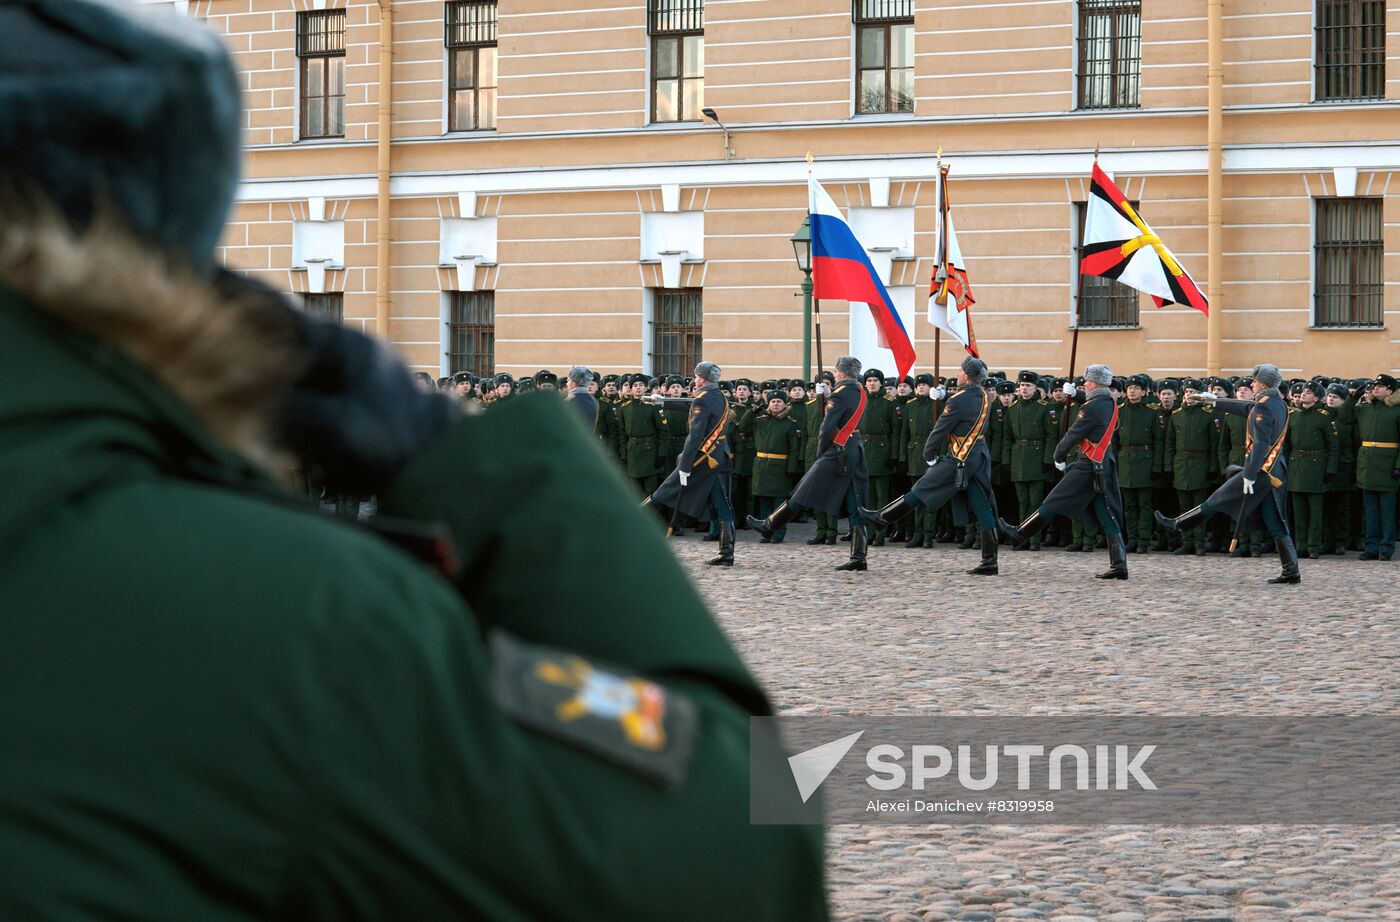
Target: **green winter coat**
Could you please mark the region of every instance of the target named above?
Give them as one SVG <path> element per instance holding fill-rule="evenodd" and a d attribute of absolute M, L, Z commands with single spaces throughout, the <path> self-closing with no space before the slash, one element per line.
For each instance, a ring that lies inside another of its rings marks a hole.
<path fill-rule="evenodd" d="M 598 424 L 595 431 L 606 453 L 614 457 L 620 457 L 621 435 L 621 424 L 617 401 L 602 396 L 598 398 Z"/>
<path fill-rule="evenodd" d="M 1359 443 L 1356 477 L 1357 486 L 1363 490 L 1377 492 L 1397 492 L 1400 488 L 1400 481 L 1392 477 L 1392 471 L 1400 467 L 1400 452 L 1395 448 L 1365 446 L 1366 442 L 1389 444 L 1400 444 L 1400 390 L 1381 402 L 1373 401 L 1357 405 L 1357 436 Z"/>
<path fill-rule="evenodd" d="M 825 402 L 813 396 L 799 407 L 792 408 L 791 412 L 795 413 L 800 409 L 799 422 L 802 434 L 803 446 L 802 471 L 808 470 L 816 460 L 818 438 L 824 415 Z"/>
<path fill-rule="evenodd" d="M 1018 398 L 1007 410 L 1007 425 L 1003 461 L 1007 466 L 1009 477 L 1012 482 L 1032 482 L 1050 480 L 1046 467 L 1053 464 L 1053 453 L 1059 439 L 1058 410 L 1048 401 Z"/>
<path fill-rule="evenodd" d="M 1288 430 L 1283 449 L 1286 457 L 1289 493 L 1324 493 L 1331 479 L 1335 478 L 1338 468 L 1338 436 L 1335 417 L 1322 404 L 1316 404 L 1310 409 L 1297 408 L 1290 411 L 1287 424 Z"/>
<path fill-rule="evenodd" d="M 739 424 L 740 431 L 749 434 L 754 451 L 753 470 L 750 492 L 753 496 L 787 498 L 791 493 L 795 477 L 802 471 L 801 444 L 797 420 L 788 409 L 776 417 L 765 410 L 750 409 Z"/>
<path fill-rule="evenodd" d="M 113 321 L 114 299 L 157 270 L 139 265 L 92 311 L 63 302 L 66 317 L 95 317 L 132 337 L 187 330 L 179 342 L 127 343 L 170 367 L 144 369 L 0 289 L 0 474 L 7 486 L 0 499 L 0 918 L 242 920 L 651 919 L 825 918 L 818 829 L 750 824 L 749 716 L 770 713 L 765 698 L 611 463 L 556 395 L 527 396 L 457 422 L 380 496 L 383 513 L 450 527 L 464 571 L 455 584 L 367 530 L 322 517 L 211 433 L 248 434 L 249 375 L 282 373 L 259 356 L 289 353 L 210 291 L 193 298 L 189 287 L 130 295 L 129 322 Z M 663 785 L 612 720 L 596 712 L 569 728 L 545 700 L 505 694 L 521 686 L 557 696 L 574 693 L 543 678 L 546 663 L 567 678 L 587 675 L 585 662 L 660 684 L 673 715 L 695 708 L 684 774 Z M 627 548 L 598 580 L 598 544 Z M 540 542 L 542 532 L 575 526 L 579 540 Z M 761 770 L 791 786 L 789 767 L 775 757 Z M 159 382 L 187 382 L 188 404 Z M 596 745 L 568 737 L 580 728 Z"/>
<path fill-rule="evenodd" d="M 864 447 L 864 454 L 868 475 L 872 477 L 888 476 L 893 473 L 895 460 L 898 417 L 895 400 L 887 396 L 867 397 L 866 409 L 860 420 L 859 429 Z"/>
<path fill-rule="evenodd" d="M 755 405 L 731 402 L 730 424 L 727 430 L 728 440 L 732 451 L 734 475 L 747 477 L 752 475 L 754 464 L 754 446 L 752 430 L 744 430 L 740 424 L 747 415 L 756 411 Z"/>
<path fill-rule="evenodd" d="M 1145 400 L 1134 403 L 1124 400 L 1119 407 L 1118 425 L 1113 437 L 1120 488 L 1145 489 L 1153 486 L 1153 476 L 1160 450 L 1159 441 L 1158 411 L 1152 409 Z"/>
<path fill-rule="evenodd" d="M 900 449 L 906 472 L 910 477 L 918 478 L 929 468 L 923 456 L 923 448 L 935 424 L 935 401 L 929 397 L 922 397 L 915 395 L 903 405 L 901 416 Z"/>
<path fill-rule="evenodd" d="M 1172 475 L 1173 489 L 1184 491 L 1207 489 L 1212 486 L 1217 467 L 1217 455 L 1221 420 L 1214 411 L 1205 406 L 1181 406 L 1172 411 L 1166 430 L 1167 435 L 1164 451 L 1164 470 Z"/>
<path fill-rule="evenodd" d="M 1337 475 L 1328 485 L 1327 492 L 1344 492 L 1354 490 L 1356 486 L 1355 472 L 1359 442 L 1357 435 L 1356 405 L 1349 400 L 1334 408 L 1328 408 L 1336 420 L 1337 432 L 1338 462 Z"/>
<path fill-rule="evenodd" d="M 659 463 L 662 471 L 666 472 L 675 467 L 679 456 L 689 434 L 689 410 L 669 410 L 661 409 L 662 423 L 659 454 Z"/>
<path fill-rule="evenodd" d="M 1244 466 L 1245 461 L 1245 440 L 1248 420 L 1246 416 L 1235 414 L 1223 414 L 1217 453 L 1218 468 L 1222 473 L 1232 465 Z"/>
<path fill-rule="evenodd" d="M 623 444 L 623 457 L 626 475 L 635 478 L 654 476 L 661 470 L 663 448 L 670 443 L 663 443 L 662 412 L 656 407 L 634 398 L 622 402 L 619 406 Z M 674 465 L 674 454 L 671 461 Z"/>

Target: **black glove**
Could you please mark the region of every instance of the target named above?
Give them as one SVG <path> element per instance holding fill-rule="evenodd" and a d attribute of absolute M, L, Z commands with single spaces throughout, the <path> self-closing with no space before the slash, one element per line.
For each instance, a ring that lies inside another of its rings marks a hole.
<path fill-rule="evenodd" d="M 286 396 L 278 422 L 279 441 L 310 465 L 318 467 L 328 489 L 337 492 L 369 496 L 387 485 L 420 451 L 446 429 L 460 411 L 442 392 L 421 392 L 406 366 L 385 344 L 338 324 L 295 311 L 309 366 Z"/>
<path fill-rule="evenodd" d="M 1329 472 L 1323 474 L 1323 484 L 1330 484 L 1334 479 L 1335 475 Z"/>

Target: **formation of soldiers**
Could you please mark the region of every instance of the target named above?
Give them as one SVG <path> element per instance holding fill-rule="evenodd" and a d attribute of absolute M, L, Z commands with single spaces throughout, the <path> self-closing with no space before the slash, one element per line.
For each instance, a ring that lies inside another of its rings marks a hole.
<path fill-rule="evenodd" d="M 1400 395 L 1395 378 L 1381 373 L 1373 378 L 1316 378 L 1282 382 L 1288 404 L 1287 433 L 1282 449 L 1288 465 L 1287 511 L 1300 558 L 1338 556 L 1360 551 L 1360 560 L 1390 560 L 1394 552 L 1400 472 Z M 1108 388 L 1119 412 L 1113 443 L 1122 499 L 1126 553 L 1266 555 L 1273 544 L 1264 530 L 1250 531 L 1231 553 L 1231 522 L 1219 514 L 1176 533 L 1156 523 L 1156 512 L 1171 519 L 1200 505 L 1245 458 L 1246 419 L 1186 398 L 1203 392 L 1220 398 L 1253 399 L 1250 377 L 1168 378 L 1114 377 Z M 826 405 L 816 388 L 835 383 L 828 371 L 817 379 L 720 380 L 719 390 L 731 408 L 725 434 L 734 462 L 730 495 L 737 528 L 744 529 L 747 516 L 767 517 L 789 497 L 795 485 L 817 460 L 817 439 Z M 994 398 L 983 436 L 991 457 L 996 506 L 1006 518 L 1021 521 L 1035 511 L 1062 476 L 1052 459 L 1055 446 L 1078 419 L 1085 401 L 1084 380 L 1021 372 L 992 371 L 982 384 Z M 898 380 L 873 367 L 856 376 L 869 398 L 858 425 L 869 479 L 867 505 L 877 508 L 906 493 L 927 468 L 922 449 L 958 383 L 926 372 Z M 650 495 L 673 468 L 688 435 L 687 411 L 655 405 L 654 398 L 686 398 L 693 383 L 687 376 L 632 374 L 605 374 L 587 386 L 597 399 L 596 436 L 643 495 Z M 939 543 L 980 549 L 984 534 L 975 525 L 959 526 L 948 507 L 938 510 L 919 509 L 895 524 L 868 527 L 869 545 L 928 549 Z M 558 389 L 560 376 L 544 369 L 532 377 L 454 375 L 436 383 L 466 401 L 488 405 L 528 390 Z M 1018 549 L 1084 551 L 1106 547 L 1107 537 L 1095 526 L 1058 517 Z M 851 541 L 830 513 L 808 509 L 796 521 L 815 521 L 814 545 Z M 697 525 L 693 518 L 680 516 L 675 534 Z M 779 543 L 787 539 L 785 527 L 761 541 Z M 718 522 L 711 522 L 708 537 L 719 541 Z"/>

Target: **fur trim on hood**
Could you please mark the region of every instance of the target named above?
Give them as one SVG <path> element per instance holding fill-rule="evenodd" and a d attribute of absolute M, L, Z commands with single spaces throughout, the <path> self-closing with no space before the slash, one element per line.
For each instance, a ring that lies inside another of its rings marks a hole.
<path fill-rule="evenodd" d="M 0 283 L 38 308 L 120 350 L 187 404 L 218 441 L 271 471 L 286 469 L 286 459 L 270 443 L 271 421 L 284 394 L 305 368 L 290 303 L 275 290 L 220 270 L 212 279 L 199 279 L 173 265 L 157 249 L 135 237 L 110 217 L 98 217 L 82 234 L 75 234 L 54 209 L 26 199 L 21 206 L 0 208 L 1 213 L 28 217 L 0 224 Z"/>
<path fill-rule="evenodd" d="M 1385 405 L 1393 407 L 1400 406 L 1400 390 L 1396 390 L 1384 400 Z"/>

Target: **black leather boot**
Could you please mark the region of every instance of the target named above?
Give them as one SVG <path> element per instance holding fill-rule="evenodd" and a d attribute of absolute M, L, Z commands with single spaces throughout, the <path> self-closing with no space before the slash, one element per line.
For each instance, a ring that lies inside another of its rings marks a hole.
<path fill-rule="evenodd" d="M 734 562 L 735 530 L 733 524 L 721 523 L 719 535 L 719 555 L 707 562 L 711 565 L 722 566 L 732 566 Z"/>
<path fill-rule="evenodd" d="M 970 575 L 998 575 L 998 545 L 996 531 L 984 529 L 980 533 L 980 539 L 982 559 L 979 565 L 967 571 Z"/>
<path fill-rule="evenodd" d="M 1154 511 L 1154 517 L 1158 525 L 1170 533 L 1180 533 L 1188 530 L 1202 523 L 1207 517 L 1207 513 L 1203 511 L 1203 506 L 1198 506 L 1185 512 L 1173 519 L 1165 516 L 1160 511 Z"/>
<path fill-rule="evenodd" d="M 1128 573 L 1125 543 L 1121 533 L 1107 536 L 1107 547 L 1110 559 L 1110 569 L 1097 575 L 1097 579 L 1105 579 L 1128 580 Z"/>
<path fill-rule="evenodd" d="M 1277 577 L 1267 581 L 1271 584 L 1299 584 L 1301 580 L 1297 554 L 1292 537 L 1276 538 L 1276 546 L 1282 567 L 1282 573 Z"/>
<path fill-rule="evenodd" d="M 866 571 L 868 568 L 866 559 L 867 539 L 865 528 L 861 526 L 853 526 L 851 532 L 851 555 L 847 563 L 836 567 L 837 571 Z"/>
<path fill-rule="evenodd" d="M 1046 527 L 1047 523 L 1038 511 L 1033 513 L 1019 526 L 1014 526 L 1002 519 L 998 518 L 998 527 L 1011 541 L 1017 550 L 1026 545 Z"/>
<path fill-rule="evenodd" d="M 901 521 L 914 512 L 914 508 L 906 503 L 904 495 L 896 499 L 881 509 L 875 510 L 860 507 L 861 515 L 870 523 L 878 528 L 882 528 L 893 525 Z"/>
<path fill-rule="evenodd" d="M 976 531 L 969 526 L 964 528 L 964 537 L 959 545 L 959 549 L 966 550 L 972 548 L 976 540 Z"/>
<path fill-rule="evenodd" d="M 775 532 L 783 527 L 794 519 L 796 515 L 787 502 L 783 502 L 768 518 L 764 519 L 753 516 L 747 516 L 747 522 L 750 528 L 758 532 L 761 536 L 771 538 Z M 731 533 L 731 543 L 733 538 Z"/>

